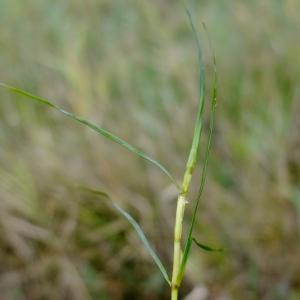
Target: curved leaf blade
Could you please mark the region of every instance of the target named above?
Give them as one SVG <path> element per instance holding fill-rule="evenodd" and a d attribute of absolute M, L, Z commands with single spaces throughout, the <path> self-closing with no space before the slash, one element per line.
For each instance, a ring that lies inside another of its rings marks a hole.
<path fill-rule="evenodd" d="M 149 255 L 150 255 L 161 272 L 163 276 L 169 285 L 171 285 L 171 283 L 168 275 L 166 270 L 158 256 L 149 243 L 143 231 L 139 225 L 133 218 L 133 217 L 118 205 L 115 203 L 111 204 L 117 209 L 119 213 L 125 217 L 135 230 L 140 239 Z"/>
<path fill-rule="evenodd" d="M 199 242 L 194 238 L 192 238 L 192 241 L 200 248 L 206 251 L 211 252 L 222 252 L 225 251 L 221 248 L 217 248 L 209 246 L 205 244 Z"/>
<path fill-rule="evenodd" d="M 144 233 L 142 229 L 135 219 L 127 212 L 121 207 L 119 205 L 112 201 L 108 194 L 104 192 L 98 190 L 87 188 L 84 187 L 83 189 L 92 193 L 98 196 L 103 197 L 109 200 L 114 208 L 130 223 L 136 232 L 143 245 L 145 249 L 152 258 L 155 263 L 159 269 L 167 283 L 171 286 L 171 283 L 167 272 L 166 269 L 158 256 L 150 244 Z"/>
<path fill-rule="evenodd" d="M 203 126 L 203 122 L 205 99 L 205 70 L 201 45 L 195 25 L 193 21 L 191 13 L 189 9 L 185 5 L 185 9 L 189 19 L 194 37 L 196 42 L 198 61 L 199 74 L 198 89 L 198 106 L 196 120 L 195 122 L 193 138 L 188 159 L 186 166 L 186 169 L 182 185 L 181 192 L 183 194 L 187 194 L 189 187 L 192 175 L 196 165 L 198 159 L 198 155 Z"/>
<path fill-rule="evenodd" d="M 82 117 L 79 116 L 71 112 L 69 112 L 56 105 L 49 100 L 32 94 L 19 88 L 8 85 L 0 82 L 0 86 L 13 93 L 26 97 L 27 99 L 35 101 L 39 103 L 55 109 L 70 118 L 84 125 L 85 125 L 99 134 L 112 141 L 122 146 L 131 152 L 135 154 L 154 165 L 160 169 L 165 175 L 167 175 L 176 186 L 178 189 L 178 184 L 176 180 L 166 168 L 160 163 L 156 160 L 149 156 L 149 155 L 133 146 L 122 139 L 103 128 L 98 126 Z"/>

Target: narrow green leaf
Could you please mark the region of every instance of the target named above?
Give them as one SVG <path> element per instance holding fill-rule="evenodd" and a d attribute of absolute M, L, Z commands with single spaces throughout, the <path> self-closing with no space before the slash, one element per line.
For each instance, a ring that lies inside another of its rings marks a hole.
<path fill-rule="evenodd" d="M 143 245 L 145 249 L 152 258 L 164 277 L 164 278 L 170 286 L 172 284 L 171 283 L 167 272 L 159 257 L 158 256 L 151 246 L 142 229 L 132 216 L 117 204 L 112 201 L 108 194 L 104 193 L 104 192 L 88 188 L 84 188 L 85 190 L 90 192 L 98 196 L 103 197 L 110 200 L 110 201 L 112 205 L 132 226 L 136 232 Z"/>
<path fill-rule="evenodd" d="M 23 90 L 0 82 L 0 86 L 13 93 L 24 96 L 28 99 L 33 100 L 39 103 L 55 109 L 74 120 L 75 120 L 85 125 L 95 131 L 99 134 L 116 143 L 122 146 L 131 152 L 139 156 L 159 168 L 162 172 L 166 174 L 177 187 L 178 189 L 178 184 L 176 180 L 166 168 L 160 163 L 142 151 L 136 148 L 125 141 L 106 130 L 83 118 L 65 110 L 54 104 L 51 101 L 29 93 Z"/>
<path fill-rule="evenodd" d="M 199 73 L 199 79 L 198 86 L 199 90 L 198 103 L 198 107 L 192 143 L 187 163 L 184 177 L 181 190 L 181 194 L 187 194 L 189 187 L 192 175 L 197 162 L 199 148 L 202 131 L 203 125 L 203 119 L 205 99 L 205 70 L 202 51 L 199 37 L 198 36 L 197 31 L 192 18 L 191 13 L 185 5 L 185 9 L 189 19 L 196 42 L 198 59 Z"/>
<path fill-rule="evenodd" d="M 224 250 L 221 248 L 216 248 L 209 246 L 206 245 L 197 241 L 195 238 L 192 238 L 192 240 L 197 246 L 206 251 L 211 252 L 221 252 Z"/>
<path fill-rule="evenodd" d="M 152 258 L 161 272 L 168 284 L 171 285 L 170 280 L 166 270 L 158 256 L 153 249 L 149 243 L 143 231 L 137 222 L 133 219 L 131 215 L 129 214 L 119 206 L 117 204 L 113 203 L 113 205 L 119 212 L 121 214 L 129 221 L 135 230 L 143 244 L 145 248 L 148 253 Z"/>
<path fill-rule="evenodd" d="M 198 191 L 191 221 L 188 232 L 188 235 L 183 252 L 180 268 L 179 274 L 177 278 L 177 283 L 179 284 L 181 282 L 184 275 L 185 269 L 190 252 L 191 247 L 193 239 L 192 236 L 193 231 L 196 219 L 196 215 L 198 210 L 198 208 L 202 195 L 206 179 L 208 161 L 211 148 L 212 137 L 214 129 L 215 118 L 215 114 L 217 102 L 217 78 L 216 59 L 214 54 L 213 49 L 210 44 L 210 48 L 213 54 L 214 75 L 214 79 L 212 93 L 212 98 L 210 112 L 210 123 L 209 127 L 208 140 L 205 153 L 201 179 L 200 186 Z M 203 24 L 205 31 L 206 31 L 205 23 Z M 192 18 L 191 21 L 193 23 Z"/>

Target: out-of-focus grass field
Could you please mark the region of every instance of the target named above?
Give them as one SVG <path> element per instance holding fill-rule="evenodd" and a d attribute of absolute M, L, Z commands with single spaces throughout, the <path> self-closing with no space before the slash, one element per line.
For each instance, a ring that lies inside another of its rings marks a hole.
<path fill-rule="evenodd" d="M 196 233 L 197 239 L 208 244 L 224 247 L 225 253 L 206 253 L 194 247 L 182 293 L 182 297 L 199 285 L 208 292 L 207 299 L 226 300 L 295 300 L 300 299 L 300 101 L 300 60 L 299 49 L 300 25 L 298 0 L 248 1 L 190 1 L 200 31 L 202 20 L 206 22 L 218 62 L 219 92 L 217 119 L 207 183 L 199 212 Z M 168 299 L 168 288 L 140 243 L 130 225 L 101 200 L 81 192 L 78 186 L 87 186 L 102 189 L 135 216 L 165 263 L 171 267 L 172 245 L 176 192 L 166 177 L 150 165 L 96 134 L 53 111 L 0 90 L 0 300 Z M 195 44 L 184 8 L 178 1 L 146 0 L 89 0 L 85 1 L 33 0 L 0 0 L 0 81 L 21 87 L 33 93 L 51 99 L 60 105 L 92 120 L 149 153 L 167 166 L 179 179 L 182 175 L 191 141 L 197 103 L 197 70 Z M 208 98 L 211 83 L 212 59 L 205 35 L 203 41 L 206 56 Z M 194 180 L 189 204 L 199 184 L 199 180 Z M 191 212 L 191 205 L 187 205 L 187 217 Z"/>

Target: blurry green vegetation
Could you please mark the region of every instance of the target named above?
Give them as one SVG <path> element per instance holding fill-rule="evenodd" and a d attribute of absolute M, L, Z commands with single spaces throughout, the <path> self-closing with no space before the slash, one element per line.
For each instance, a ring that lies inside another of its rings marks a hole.
<path fill-rule="evenodd" d="M 216 127 L 207 184 L 200 207 L 196 235 L 197 240 L 224 247 L 225 254 L 206 253 L 193 249 L 183 294 L 201 283 L 207 288 L 211 299 L 282 299 L 295 300 L 300 298 L 300 216 L 300 98 L 300 60 L 298 42 L 300 34 L 299 1 L 222 1 L 190 1 L 199 23 L 205 20 L 217 55 L 219 80 L 219 102 Z M 170 266 L 176 193 L 165 176 L 150 165 L 51 110 L 28 103 L 1 91 L 0 102 L 0 300 L 25 299 L 168 299 L 168 289 L 129 225 L 105 203 L 93 196 L 80 193 L 76 185 L 100 186 L 136 217 L 166 264 Z M 96 1 L 0 0 L 0 80 L 54 100 L 61 106 L 85 116 L 115 133 L 163 162 L 177 177 L 182 174 L 191 139 L 197 104 L 197 72 L 194 41 L 183 7 L 170 1 L 100 0 Z M 212 74 L 210 53 L 205 53 L 209 83 Z M 193 180 L 193 193 L 197 191 L 199 180 Z"/>

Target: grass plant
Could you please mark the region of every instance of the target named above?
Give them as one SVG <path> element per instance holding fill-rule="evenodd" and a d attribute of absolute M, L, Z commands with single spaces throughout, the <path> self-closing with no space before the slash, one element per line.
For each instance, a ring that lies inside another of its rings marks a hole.
<path fill-rule="evenodd" d="M 150 244 L 141 228 L 135 219 L 127 212 L 117 204 L 104 192 L 89 188 L 85 189 L 100 197 L 110 201 L 112 205 L 132 226 L 146 250 L 158 267 L 166 282 L 171 287 L 171 300 L 177 300 L 180 286 L 182 282 L 193 241 L 201 248 L 208 251 L 216 250 L 199 242 L 193 236 L 193 231 L 196 219 L 199 204 L 204 187 L 214 125 L 215 112 L 217 100 L 217 87 L 216 62 L 214 56 L 214 79 L 212 96 L 210 110 L 210 122 L 208 138 L 204 159 L 200 184 L 198 193 L 196 199 L 192 202 L 194 206 L 189 228 L 184 247 L 182 249 L 183 237 L 184 214 L 188 199 L 188 195 L 192 178 L 198 159 L 198 155 L 203 127 L 205 102 L 205 71 L 203 59 L 202 49 L 197 31 L 190 11 L 186 9 L 187 15 L 189 19 L 196 42 L 197 48 L 199 71 L 199 79 L 198 86 L 199 90 L 198 101 L 198 107 L 192 142 L 182 182 L 179 186 L 174 176 L 158 161 L 107 130 L 74 113 L 68 111 L 58 106 L 49 100 L 32 94 L 24 90 L 1 82 L 0 86 L 10 92 L 22 96 L 27 99 L 49 107 L 58 111 L 70 118 L 88 127 L 109 140 L 122 146 L 129 151 L 152 164 L 158 168 L 168 177 L 178 190 L 178 195 L 174 229 L 173 261 L 172 276 L 169 275 L 167 269 L 162 262 Z"/>
<path fill-rule="evenodd" d="M 172 282 L 173 235 L 176 204 L 186 166 L 197 112 L 197 72 L 193 32 L 181 5 L 167 1 L 102 0 L 96 1 L 30 0 L 26 1 L 0 0 L 0 81 L 55 100 L 55 105 L 87 120 L 143 150 L 170 171 L 178 186 L 160 169 L 81 123 L 45 105 L 31 103 L 19 94 L 0 91 L 0 300 L 39 299 L 106 300 L 140 299 L 165 300 L 170 298 L 170 287 L 130 222 L 114 207 L 113 203 L 126 210 L 143 230 L 148 242 L 159 258 Z M 299 268 L 300 234 L 300 158 L 299 154 L 300 104 L 299 98 L 300 60 L 298 46 L 300 0 L 284 1 L 202 1 L 190 0 L 197 29 L 201 27 L 199 20 L 203 20 L 209 28 L 218 60 L 218 101 L 223 104 L 216 111 L 216 122 L 205 186 L 193 230 L 192 241 L 179 292 L 180 299 L 203 290 L 209 299 L 300 300 Z M 199 162 L 193 174 L 185 207 L 181 247 L 184 252 L 196 202 L 209 132 L 209 101 L 206 102 Z M 206 84 L 206 100 L 210 99 L 213 71 L 208 49 L 204 53 Z M 214 244 L 216 239 L 226 250 L 226 256 L 196 250 L 196 244 L 203 250 L 221 250 L 202 243 Z"/>

